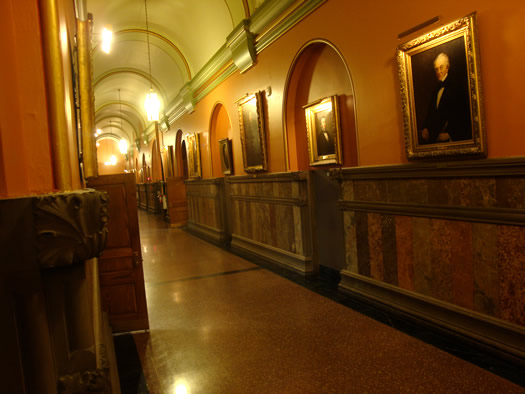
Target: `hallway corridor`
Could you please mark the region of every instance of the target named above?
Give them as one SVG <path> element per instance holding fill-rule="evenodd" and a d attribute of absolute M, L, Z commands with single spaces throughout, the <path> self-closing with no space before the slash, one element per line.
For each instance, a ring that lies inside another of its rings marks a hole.
<path fill-rule="evenodd" d="M 448 392 L 481 392 L 494 393 L 525 392 L 522 387 L 352 310 L 272 272 L 195 237 L 182 230 L 170 228 L 157 217 L 139 211 L 140 228 L 150 327 L 149 333 L 134 333 L 149 393 L 273 393 Z"/>

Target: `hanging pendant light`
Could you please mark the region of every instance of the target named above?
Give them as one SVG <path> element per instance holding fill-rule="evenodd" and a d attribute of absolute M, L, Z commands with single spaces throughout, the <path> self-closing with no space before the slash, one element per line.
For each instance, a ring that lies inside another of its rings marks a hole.
<path fill-rule="evenodd" d="M 117 163 L 117 157 L 113 154 L 109 157 L 111 158 L 107 161 L 103 163 L 108 166 L 110 166 L 108 165 L 115 166 Z M 111 120 L 110 122 L 110 135 L 113 135 L 112 130 Z M 112 149 L 113 151 L 113 148 Z"/>
<path fill-rule="evenodd" d="M 119 149 L 122 155 L 123 154 L 127 154 L 129 146 L 128 143 L 128 142 L 122 135 L 122 137 L 119 142 Z M 120 118 L 121 122 L 121 131 L 123 132 L 122 112 L 121 105 L 120 89 L 118 89 L 119 97 Z"/>
<path fill-rule="evenodd" d="M 159 121 L 160 103 L 157 93 L 154 92 L 152 84 L 151 61 L 150 49 L 149 34 L 148 12 L 147 7 L 147 0 L 145 0 L 146 31 L 147 35 L 148 62 L 149 66 L 150 91 L 147 95 L 144 103 L 147 114 L 148 121 Z"/>

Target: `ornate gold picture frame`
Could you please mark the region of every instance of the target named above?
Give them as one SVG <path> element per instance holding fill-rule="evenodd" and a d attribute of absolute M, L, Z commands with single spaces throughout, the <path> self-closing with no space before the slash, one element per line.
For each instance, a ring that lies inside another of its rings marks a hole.
<path fill-rule="evenodd" d="M 199 139 L 199 134 L 194 133 L 186 136 L 186 141 L 188 164 L 188 175 L 190 179 L 196 179 L 202 177 L 201 166 L 200 148 Z"/>
<path fill-rule="evenodd" d="M 266 137 L 265 132 L 265 124 L 263 106 L 263 91 L 252 94 L 250 94 L 238 100 L 238 106 L 244 169 L 247 172 L 265 171 L 267 168 Z"/>
<path fill-rule="evenodd" d="M 219 145 L 219 151 L 221 163 L 221 170 L 224 175 L 229 175 L 233 174 L 232 146 L 230 139 L 226 138 L 218 141 Z"/>
<path fill-rule="evenodd" d="M 479 52 L 476 21 L 476 14 L 473 13 L 399 46 L 397 50 L 397 56 L 401 86 L 401 93 L 406 151 L 408 159 L 419 159 L 486 155 L 486 141 L 483 117 Z"/>
<path fill-rule="evenodd" d="M 303 107 L 305 111 L 308 141 L 308 145 L 310 164 L 312 166 L 332 164 L 342 164 L 341 136 L 339 115 L 338 102 L 337 96 L 335 95 L 318 100 Z"/>

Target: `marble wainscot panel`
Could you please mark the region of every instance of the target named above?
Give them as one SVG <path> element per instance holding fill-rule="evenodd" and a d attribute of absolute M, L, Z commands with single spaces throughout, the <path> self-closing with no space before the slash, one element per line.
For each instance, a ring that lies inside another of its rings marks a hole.
<path fill-rule="evenodd" d="M 304 172 L 261 174 L 254 176 L 236 176 L 228 178 L 229 188 L 229 199 L 231 206 L 232 249 L 241 254 L 268 262 L 305 275 L 313 274 L 315 269 L 312 259 L 312 243 L 310 229 L 310 225 L 308 189 L 308 175 Z"/>
<path fill-rule="evenodd" d="M 225 186 L 224 178 L 212 178 L 214 179 L 190 180 L 185 181 L 188 206 L 188 230 L 196 235 L 206 239 L 217 244 L 227 244 L 230 240 L 230 234 L 227 220 L 226 219 Z"/>
<path fill-rule="evenodd" d="M 427 320 L 444 329 L 456 331 L 495 351 L 525 361 L 525 159 L 517 158 L 441 163 L 426 163 L 332 170 L 331 176 L 341 182 L 341 195 L 339 205 L 344 215 L 346 266 L 341 273 L 340 289 L 371 301 L 389 305 L 402 311 Z"/>

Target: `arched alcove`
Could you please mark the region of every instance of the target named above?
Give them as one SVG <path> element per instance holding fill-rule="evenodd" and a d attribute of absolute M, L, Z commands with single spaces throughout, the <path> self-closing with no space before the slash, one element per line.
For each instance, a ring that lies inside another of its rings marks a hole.
<path fill-rule="evenodd" d="M 187 153 L 186 142 L 182 140 L 181 147 L 181 168 L 182 170 L 181 175 L 184 179 L 188 179 L 188 170 Z"/>
<path fill-rule="evenodd" d="M 341 133 L 342 155 L 342 167 L 356 166 L 358 162 L 355 104 L 354 90 L 349 70 L 343 57 L 334 45 L 326 41 L 320 40 L 315 40 L 304 45 L 295 57 L 288 74 L 284 97 L 283 116 L 287 139 L 288 167 L 291 171 L 310 169 L 308 150 L 307 130 L 304 106 L 308 104 L 329 96 L 337 95 L 338 102 Z"/>
<path fill-rule="evenodd" d="M 163 180 L 163 171 L 160 152 L 159 141 L 156 139 L 151 142 L 151 177 L 152 182 L 155 182 Z"/>
<path fill-rule="evenodd" d="M 188 179 L 187 154 L 186 145 L 183 137 L 183 133 L 180 128 L 176 133 L 175 142 L 175 172 L 176 176 L 183 177 L 184 179 Z"/>
<path fill-rule="evenodd" d="M 231 138 L 231 120 L 224 105 L 220 103 L 217 103 L 213 110 L 210 122 L 210 145 L 212 168 L 212 177 L 223 177 L 221 163 L 221 159 L 218 141 L 227 138 Z"/>

